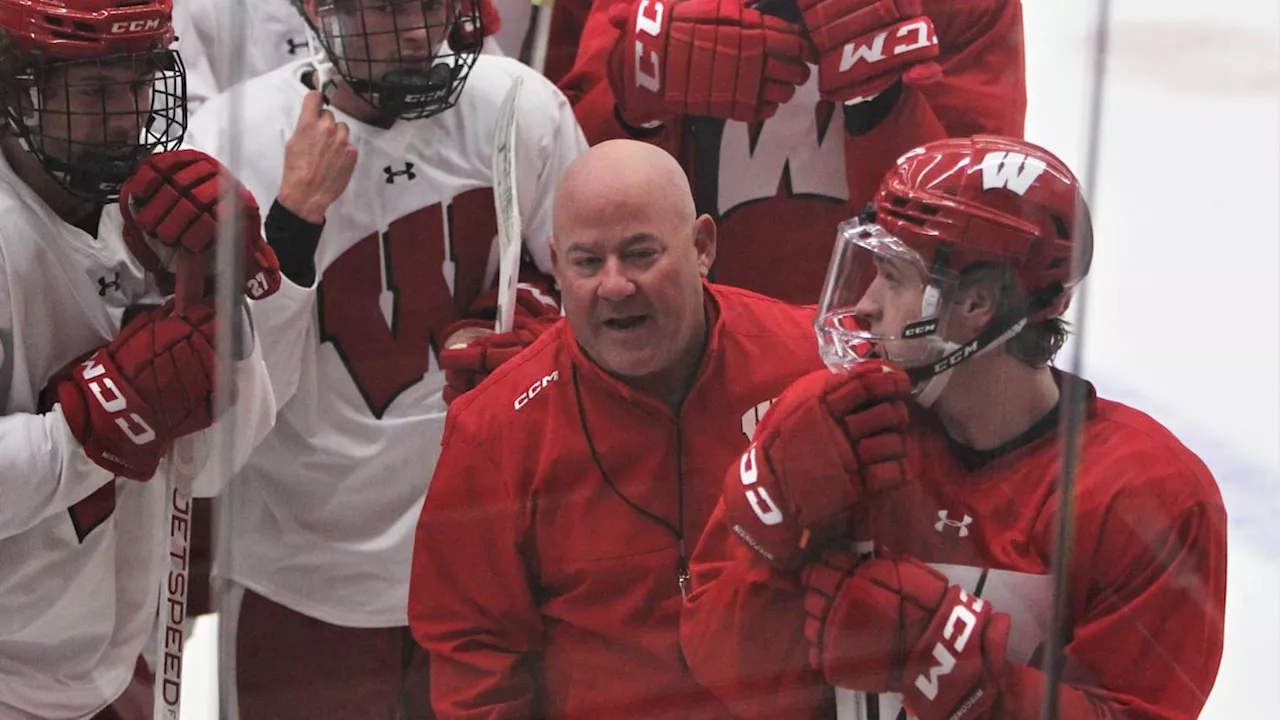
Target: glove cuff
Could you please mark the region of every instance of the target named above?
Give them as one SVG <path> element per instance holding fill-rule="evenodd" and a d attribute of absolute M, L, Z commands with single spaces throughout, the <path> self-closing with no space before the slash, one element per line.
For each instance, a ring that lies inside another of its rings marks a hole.
<path fill-rule="evenodd" d="M 63 379 L 57 386 L 54 394 L 57 404 L 61 406 L 62 414 L 69 427 L 73 436 L 82 447 L 87 443 L 90 429 L 89 412 L 81 385 L 72 379 Z"/>
<path fill-rule="evenodd" d="M 987 667 L 988 663 L 1002 662 L 1008 630 L 1008 615 L 995 615 L 988 601 L 970 594 L 957 584 L 948 588 L 928 629 L 912 652 L 902 677 L 904 701 L 911 713 L 921 720 L 946 720 L 950 718 L 981 718 L 995 703 L 998 687 Z M 991 644 L 987 642 L 988 630 L 996 630 Z"/>

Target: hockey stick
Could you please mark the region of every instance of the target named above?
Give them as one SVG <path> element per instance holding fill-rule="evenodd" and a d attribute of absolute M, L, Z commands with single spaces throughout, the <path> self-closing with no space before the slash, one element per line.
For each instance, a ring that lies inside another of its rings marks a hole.
<path fill-rule="evenodd" d="M 194 459 L 195 450 L 193 438 L 181 438 L 173 443 L 169 456 L 166 525 L 168 536 L 168 563 L 159 603 L 160 622 L 157 627 L 157 667 L 155 675 L 153 715 L 154 720 L 179 720 L 181 711 L 182 660 L 187 616 L 191 533 L 191 489 L 195 474 Z M 175 313 L 181 315 L 202 296 L 205 276 L 205 259 L 204 255 L 179 251 L 177 260 L 174 303 Z"/>
<path fill-rule="evenodd" d="M 514 159 L 516 140 L 516 107 L 523 79 L 517 77 L 508 90 L 499 109 L 493 132 L 492 145 L 492 169 L 495 207 L 498 229 L 499 261 L 498 286 L 498 310 L 495 325 L 495 333 L 509 332 L 513 327 L 522 242 L 521 236 L 522 228 L 518 202 L 516 170 Z"/>
<path fill-rule="evenodd" d="M 531 53 L 528 64 L 540 74 L 545 74 L 546 61 L 548 52 L 551 25 L 554 9 L 554 0 L 534 0 L 532 4 L 533 38 Z"/>
<path fill-rule="evenodd" d="M 1074 536 L 1075 480 L 1086 413 L 1087 384 L 1082 378 L 1085 312 L 1087 305 L 1087 283 L 1081 283 L 1074 289 L 1074 303 L 1078 316 L 1075 353 L 1072 359 L 1070 374 L 1066 376 L 1060 400 L 1060 435 L 1063 445 L 1058 491 L 1060 499 L 1051 569 L 1054 595 L 1044 652 L 1045 693 L 1041 716 L 1047 720 L 1057 720 L 1059 713 L 1060 683 L 1063 672 L 1063 653 L 1067 634 L 1070 562 Z M 1098 181 L 1099 152 L 1109 34 L 1110 0 L 1098 0 L 1098 14 L 1094 39 L 1096 43 L 1087 146 L 1082 193 L 1087 204 L 1093 205 Z M 1079 269 L 1088 261 L 1083 244 L 1076 242 L 1073 247 L 1072 268 Z M 1078 207 L 1073 226 L 1078 228 L 1086 218 L 1087 207 Z"/>

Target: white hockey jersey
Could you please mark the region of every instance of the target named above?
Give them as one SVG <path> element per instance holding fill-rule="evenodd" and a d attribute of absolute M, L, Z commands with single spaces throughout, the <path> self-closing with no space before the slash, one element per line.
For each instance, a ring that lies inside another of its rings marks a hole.
<path fill-rule="evenodd" d="M 90 461 L 72 435 L 58 405 L 38 414 L 39 394 L 49 378 L 78 356 L 106 344 L 118 333 L 128 308 L 162 301 L 121 239 L 121 218 L 115 206 L 104 207 L 96 238 L 64 222 L 0 160 L 0 458 L 0 718 L 57 720 L 89 717 L 116 699 L 129 683 L 137 659 L 153 637 L 159 589 L 168 565 L 166 460 L 149 483 L 117 479 Z M 235 414 L 237 448 L 248 448 L 266 434 L 276 410 L 259 348 L 235 366 L 238 402 Z M 217 427 L 196 436 L 197 458 L 206 470 L 196 478 L 195 494 L 212 495 L 224 484 L 209 459 Z"/>
<path fill-rule="evenodd" d="M 275 429 L 252 456 L 234 486 L 232 554 L 215 559 L 215 571 L 289 608 L 330 623 L 352 627 L 404 626 L 415 526 L 436 460 L 446 412 L 441 393 L 444 379 L 435 362 L 446 328 L 463 314 L 478 294 L 494 285 L 497 263 L 496 224 L 491 177 L 492 134 L 497 109 L 512 80 L 523 77 L 516 146 L 519 206 L 526 248 L 536 265 L 549 273 L 552 199 L 560 174 L 587 146 L 567 100 L 544 78 L 513 59 L 483 54 L 477 61 L 455 107 L 437 116 L 377 129 L 337 112 L 359 154 L 351 185 L 329 209 L 316 255 L 317 283 L 304 289 L 286 280 L 280 293 L 254 305 L 280 413 Z M 229 163 L 265 209 L 273 203 L 282 177 L 284 142 L 294 128 L 304 95 L 305 60 L 243 84 L 248 112 L 229 134 L 241 143 L 237 149 L 222 146 L 228 95 L 215 98 L 193 119 L 188 141 Z"/>

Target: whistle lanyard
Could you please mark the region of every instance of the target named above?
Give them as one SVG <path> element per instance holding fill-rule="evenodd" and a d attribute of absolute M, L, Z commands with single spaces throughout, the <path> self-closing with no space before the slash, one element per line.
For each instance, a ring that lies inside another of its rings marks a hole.
<path fill-rule="evenodd" d="M 670 521 L 632 501 L 616 486 L 604 468 L 590 432 L 580 389 L 577 366 L 573 364 L 571 373 L 576 401 L 583 434 L 594 465 L 604 481 L 614 494 L 633 510 L 662 527 L 676 538 L 678 544 L 679 564 L 677 571 L 677 581 L 682 597 L 687 600 L 691 585 L 691 577 L 688 565 L 684 536 L 683 450 L 681 426 L 678 413 L 676 417 L 677 484 L 677 501 L 678 513 L 677 524 L 673 525 Z"/>

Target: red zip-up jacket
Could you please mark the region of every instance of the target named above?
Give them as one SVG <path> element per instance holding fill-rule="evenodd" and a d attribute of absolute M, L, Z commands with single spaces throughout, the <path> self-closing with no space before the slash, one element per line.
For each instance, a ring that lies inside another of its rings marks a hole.
<path fill-rule="evenodd" d="M 692 387 L 678 412 L 610 376 L 582 353 L 566 320 L 451 406 L 442 452 L 418 523 L 408 613 L 414 636 L 430 652 L 433 703 L 438 718 L 609 718 L 724 718 L 728 711 L 692 678 L 680 650 L 681 572 L 720 495 L 724 473 L 746 447 L 757 418 L 789 383 L 821 366 L 812 325 L 813 312 L 741 290 L 708 284 L 705 293 L 709 328 L 708 345 Z"/>

